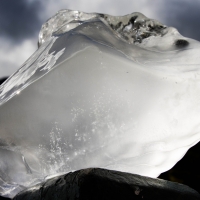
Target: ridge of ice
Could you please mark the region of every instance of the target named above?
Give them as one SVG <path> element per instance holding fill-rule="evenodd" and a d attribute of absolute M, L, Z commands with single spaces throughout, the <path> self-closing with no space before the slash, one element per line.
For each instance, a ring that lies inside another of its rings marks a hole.
<path fill-rule="evenodd" d="M 94 20 L 94 19 L 103 21 L 107 25 L 116 32 L 126 41 L 130 43 L 137 42 L 141 43 L 142 40 L 153 35 L 156 36 L 165 34 L 165 30 L 166 26 L 155 20 L 150 19 L 146 17 L 142 14 L 137 12 L 124 16 L 117 16 L 117 17 L 106 14 L 92 13 L 86 13 L 78 11 L 69 10 L 61 10 L 59 11 L 45 23 L 42 26 L 41 30 L 39 34 L 39 46 L 47 40 L 54 34 L 58 34 L 64 33 L 76 27 L 89 20 Z"/>
<path fill-rule="evenodd" d="M 44 24 L 39 35 L 39 48 L 25 63 L 22 67 L 0 86 L 0 195 L 12 197 L 22 189 L 43 181 L 48 177 L 88 167 L 100 167 L 154 177 L 169 169 L 181 159 L 189 148 L 197 143 L 200 139 L 200 98 L 200 60 L 199 56 L 200 45 L 198 41 L 181 36 L 175 28 L 165 26 L 154 20 L 149 19 L 140 13 L 117 17 L 101 14 L 89 14 L 77 11 L 62 10 Z"/>

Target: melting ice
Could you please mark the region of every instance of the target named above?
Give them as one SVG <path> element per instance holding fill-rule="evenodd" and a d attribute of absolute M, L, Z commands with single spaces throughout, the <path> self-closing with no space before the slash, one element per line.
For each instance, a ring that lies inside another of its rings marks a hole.
<path fill-rule="evenodd" d="M 90 167 L 98 167 L 116 170 L 154 177 L 169 169 L 182 158 L 188 149 L 200 140 L 200 56 L 200 42 L 184 37 L 174 28 L 165 26 L 155 20 L 149 19 L 139 13 L 117 17 L 101 14 L 89 14 L 77 11 L 61 10 L 44 24 L 39 35 L 39 48 L 24 64 L 21 68 L 8 79 L 0 88 L 0 195 L 12 197 L 22 189 L 43 181 L 50 176 Z"/>

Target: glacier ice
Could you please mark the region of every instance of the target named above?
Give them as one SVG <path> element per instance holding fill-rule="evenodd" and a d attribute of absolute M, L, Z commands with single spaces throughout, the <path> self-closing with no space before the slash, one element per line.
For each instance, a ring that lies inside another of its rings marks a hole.
<path fill-rule="evenodd" d="M 175 28 L 164 26 L 158 21 L 147 18 L 140 13 L 133 13 L 129 15 L 117 17 L 95 13 L 89 14 L 78 11 L 61 10 L 43 25 L 39 35 L 39 48 L 0 88 L 0 195 L 12 197 L 18 192 L 25 188 L 43 181 L 51 176 L 88 167 L 98 167 L 116 170 L 154 177 L 169 169 L 182 158 L 188 149 L 200 140 L 200 70 L 200 60 L 199 56 L 200 48 L 200 43 L 195 40 L 183 37 Z"/>

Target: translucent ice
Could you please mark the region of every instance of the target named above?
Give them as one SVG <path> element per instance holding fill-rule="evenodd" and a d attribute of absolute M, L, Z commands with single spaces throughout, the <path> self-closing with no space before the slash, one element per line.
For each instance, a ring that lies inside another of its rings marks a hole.
<path fill-rule="evenodd" d="M 62 10 L 44 24 L 39 35 L 39 48 L 20 69 L 7 80 L 0 88 L 0 195 L 11 197 L 24 188 L 43 181 L 47 177 L 87 167 L 100 167 L 154 177 L 171 168 L 176 162 L 182 158 L 188 149 L 200 140 L 200 56 L 200 42 L 181 36 L 176 29 L 166 26 L 139 13 L 135 13 L 121 17 L 116 17 L 100 14 L 88 14 L 78 11 Z"/>

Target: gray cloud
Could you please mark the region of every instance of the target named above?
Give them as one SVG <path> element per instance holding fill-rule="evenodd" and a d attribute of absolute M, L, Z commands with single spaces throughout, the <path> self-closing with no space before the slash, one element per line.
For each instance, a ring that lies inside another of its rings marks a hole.
<path fill-rule="evenodd" d="M 169 0 L 171 1 L 163 1 L 162 3 L 162 7 L 160 10 L 160 15 L 162 19 L 162 20 L 166 25 L 171 26 L 177 28 L 180 33 L 184 36 L 192 38 L 200 41 L 200 31 L 199 26 L 200 14 L 199 10 L 200 6 L 200 1 L 192 1 L 192 2 L 185 0 L 179 1 L 173 0 Z M 160 19 L 157 20 L 161 21 Z"/>
<path fill-rule="evenodd" d="M 42 1 L 38 0 L 31 1 L 29 0 L 1 0 L 0 3 L 0 37 L 3 37 L 7 39 L 12 40 L 11 42 L 18 43 L 25 39 L 28 39 L 32 37 L 37 35 L 39 31 L 42 24 L 42 22 L 39 16 L 39 14 L 41 11 L 43 7 Z"/>

